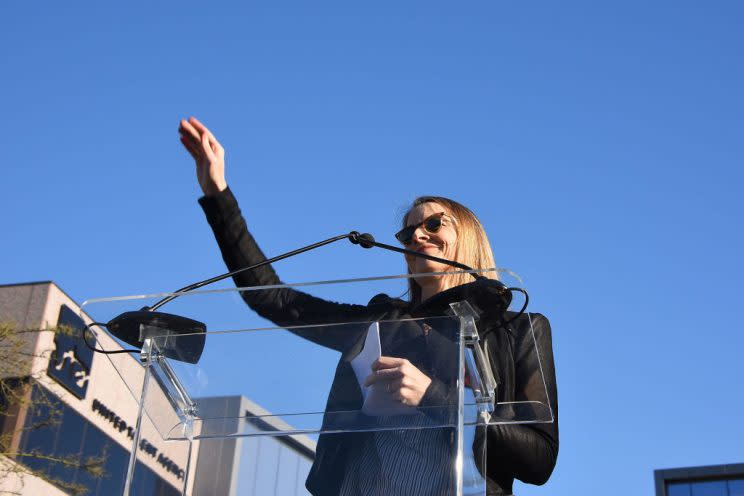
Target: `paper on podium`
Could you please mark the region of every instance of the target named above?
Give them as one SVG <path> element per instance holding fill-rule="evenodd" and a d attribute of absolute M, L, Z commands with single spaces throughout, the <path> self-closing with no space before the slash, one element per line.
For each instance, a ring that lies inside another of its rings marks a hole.
<path fill-rule="evenodd" d="M 364 400 L 362 408 L 362 412 L 367 415 L 374 416 L 409 415 L 418 413 L 416 408 L 404 405 L 385 390 L 386 381 L 377 382 L 368 387 L 364 386 L 365 379 L 372 373 L 372 363 L 382 356 L 381 349 L 379 323 L 375 322 L 370 325 L 362 351 L 350 362 L 359 384 Z"/>

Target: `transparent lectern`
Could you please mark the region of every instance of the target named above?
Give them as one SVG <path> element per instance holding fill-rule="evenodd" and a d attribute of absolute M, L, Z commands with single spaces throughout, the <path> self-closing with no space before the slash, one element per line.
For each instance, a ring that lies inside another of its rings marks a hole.
<path fill-rule="evenodd" d="M 336 281 L 184 292 L 167 305 L 167 312 L 205 323 L 208 331 L 175 333 L 156 324 L 139 326 L 140 349 L 137 354 L 97 354 L 121 380 L 122 388 L 99 392 L 98 412 L 115 412 L 132 447 L 122 494 L 253 495 L 338 494 L 464 495 L 485 494 L 486 444 L 477 432 L 501 424 L 553 422 L 553 416 L 540 360 L 530 375 L 532 397 L 499 402 L 501 383 L 479 341 L 479 315 L 485 310 L 467 299 L 448 302 L 436 312 L 417 311 L 404 303 L 408 275 Z M 155 294 L 87 300 L 81 308 L 87 321 L 108 322 L 121 313 L 148 305 L 172 294 Z M 118 351 L 123 346 L 99 327 L 92 326 L 99 348 Z M 530 323 L 514 338 L 531 343 L 537 353 L 534 331 Z M 513 273 L 501 270 L 498 277 L 509 286 L 523 286 Z M 515 296 L 509 315 L 517 315 L 525 302 Z M 257 313 L 245 305 L 249 300 Z"/>

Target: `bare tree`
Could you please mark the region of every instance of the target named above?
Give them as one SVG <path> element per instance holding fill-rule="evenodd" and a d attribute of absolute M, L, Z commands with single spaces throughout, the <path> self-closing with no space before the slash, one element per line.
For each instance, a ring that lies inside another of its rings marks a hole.
<path fill-rule="evenodd" d="M 30 468 L 35 464 L 29 461 L 43 462 L 50 467 L 61 467 L 82 471 L 95 478 L 106 477 L 104 466 L 106 458 L 105 450 L 98 456 L 83 456 L 77 453 L 62 456 L 37 449 L 23 449 L 21 441 L 26 434 L 43 429 L 53 428 L 61 424 L 63 407 L 56 396 L 43 386 L 42 372 L 35 371 L 32 364 L 49 360 L 53 350 L 37 351 L 33 346 L 40 332 L 60 333 L 75 338 L 79 337 L 80 331 L 63 325 L 52 329 L 18 329 L 12 324 L 0 322 L 0 480 L 8 480 L 11 476 L 22 483 L 25 477 L 38 477 L 73 495 L 85 495 L 88 489 L 84 484 L 73 482 L 52 476 L 47 471 Z M 4 494 L 21 494 L 21 492 L 5 491 Z"/>

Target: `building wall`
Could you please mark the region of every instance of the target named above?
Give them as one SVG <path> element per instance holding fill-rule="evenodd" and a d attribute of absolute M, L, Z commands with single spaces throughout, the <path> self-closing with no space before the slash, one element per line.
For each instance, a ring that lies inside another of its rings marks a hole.
<path fill-rule="evenodd" d="M 8 323 L 14 326 L 16 330 L 39 329 L 48 328 L 43 323 L 44 312 L 51 282 L 44 282 L 35 284 L 0 286 L 0 322 Z M 3 359 L 0 363 L 0 377 L 15 377 L 31 375 L 31 370 L 34 364 L 30 359 L 22 364 L 24 368 L 19 368 L 17 363 L 7 364 Z M 24 334 L 26 338 L 25 346 L 20 351 L 27 356 L 31 356 L 37 348 L 38 335 L 33 333 Z"/>
<path fill-rule="evenodd" d="M 267 411 L 243 396 L 224 396 L 199 399 L 199 412 L 206 418 L 216 419 L 202 426 L 201 433 L 208 436 L 226 433 L 241 433 L 240 437 L 202 440 L 198 442 L 199 460 L 195 473 L 194 496 L 260 496 L 264 495 L 291 496 L 309 494 L 304 485 L 310 470 L 316 447 L 314 441 L 304 435 L 274 437 L 257 434 L 269 432 L 275 433 L 291 430 L 291 426 L 274 417 Z M 249 419 L 261 419 L 261 423 L 250 422 Z"/>
<path fill-rule="evenodd" d="M 60 402 L 63 417 L 60 425 L 21 434 L 23 427 L 44 414 L 21 408 L 11 424 L 3 427 L 18 433 L 13 440 L 18 448 L 31 448 L 38 442 L 47 447 L 66 445 L 84 451 L 90 449 L 92 439 L 96 446 L 108 445 L 108 471 L 118 471 L 116 481 L 88 482 L 96 487 L 91 494 L 116 494 L 118 481 L 126 469 L 145 371 L 136 354 L 105 355 L 91 352 L 80 339 L 67 338 L 48 330 L 58 325 L 58 321 L 92 323 L 90 317 L 53 282 L 0 286 L 0 322 L 11 322 L 18 329 L 39 329 L 24 341 L 24 350 L 30 358 L 20 367 L 0 368 L 1 377 L 34 377 L 33 386 L 28 388 L 27 395 L 47 393 Z M 143 418 L 141 442 L 138 449 L 138 478 L 140 486 L 135 494 L 146 494 L 141 489 L 146 480 L 148 494 L 168 495 L 182 488 L 186 468 L 190 461 L 192 474 L 188 481 L 187 494 L 218 496 L 273 494 L 277 496 L 307 494 L 304 485 L 315 452 L 315 443 L 305 435 L 282 438 L 267 436 L 254 436 L 194 441 L 189 461 L 188 445 L 182 441 L 165 441 L 180 422 L 163 390 L 152 380 L 145 406 L 147 415 Z M 290 430 L 289 426 L 244 396 L 199 398 L 199 412 L 206 417 L 226 419 L 217 431 L 241 434 Z M 36 477 L 15 477 L 1 482 L 0 489 L 22 487 L 21 494 L 54 496 L 64 492 Z M 105 332 L 94 327 L 96 348 L 108 350 L 120 350 L 121 346 Z M 196 427 L 197 433 L 207 434 L 217 424 L 205 422 Z M 154 479 L 162 480 L 168 487 L 157 489 Z M 63 478 L 71 475 L 63 470 L 56 470 Z M 86 481 L 86 476 L 78 474 L 71 477 Z M 12 460 L 0 458 L 0 463 L 13 464 Z"/>
<path fill-rule="evenodd" d="M 24 285 L 0 286 L 0 321 L 13 323 L 20 329 L 39 329 L 43 331 L 29 335 L 27 350 L 34 352 L 25 368 L 3 371 L 4 377 L 33 376 L 38 384 L 104 434 L 124 450 L 130 451 L 138 409 L 137 401 L 144 377 L 144 369 L 133 354 L 104 355 L 91 353 L 90 364 L 81 364 L 78 358 L 87 352 L 78 339 L 76 344 L 80 349 L 56 350 L 55 334 L 47 330 L 56 326 L 63 304 L 86 323 L 92 322 L 88 316 L 80 312 L 80 307 L 53 283 L 43 282 Z M 138 454 L 139 461 L 169 484 L 179 488 L 183 484 L 188 454 L 187 443 L 166 443 L 148 417 L 142 423 L 142 440 Z M 161 421 L 170 421 L 174 418 L 158 412 L 172 412 L 167 399 L 154 387 L 155 394 L 149 394 L 147 408 Z M 103 332 L 97 332 L 96 342 L 98 347 L 109 350 L 121 349 L 114 339 Z M 26 412 L 20 412 L 13 427 L 18 432 L 26 420 Z M 61 383 L 52 369 L 68 379 L 66 384 Z M 84 385 L 84 396 L 78 396 Z"/>

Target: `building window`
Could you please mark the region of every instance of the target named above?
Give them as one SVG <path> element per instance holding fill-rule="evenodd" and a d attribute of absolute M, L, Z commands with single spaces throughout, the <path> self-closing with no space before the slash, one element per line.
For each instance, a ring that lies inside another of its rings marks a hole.
<path fill-rule="evenodd" d="M 740 479 L 704 481 L 682 482 L 671 482 L 666 484 L 666 496 L 744 496 L 744 478 Z"/>
<path fill-rule="evenodd" d="M 111 439 L 102 431 L 89 422 L 81 415 L 54 397 L 40 386 L 35 385 L 33 394 L 38 401 L 32 401 L 32 405 L 27 412 L 24 431 L 20 441 L 21 451 L 27 453 L 37 452 L 44 455 L 56 457 L 69 457 L 78 462 L 71 467 L 59 463 L 51 462 L 41 457 L 25 457 L 17 460 L 33 470 L 67 483 L 80 484 L 86 487 L 90 496 L 105 496 L 121 493 L 124 485 L 125 473 L 129 457 L 129 452 Z M 134 494 L 146 496 L 176 496 L 180 494 L 179 490 L 161 478 L 148 467 L 138 462 L 135 469 Z M 104 456 L 104 476 L 94 477 L 79 466 L 86 458 Z M 58 419 L 52 423 L 45 420 L 57 415 Z"/>

